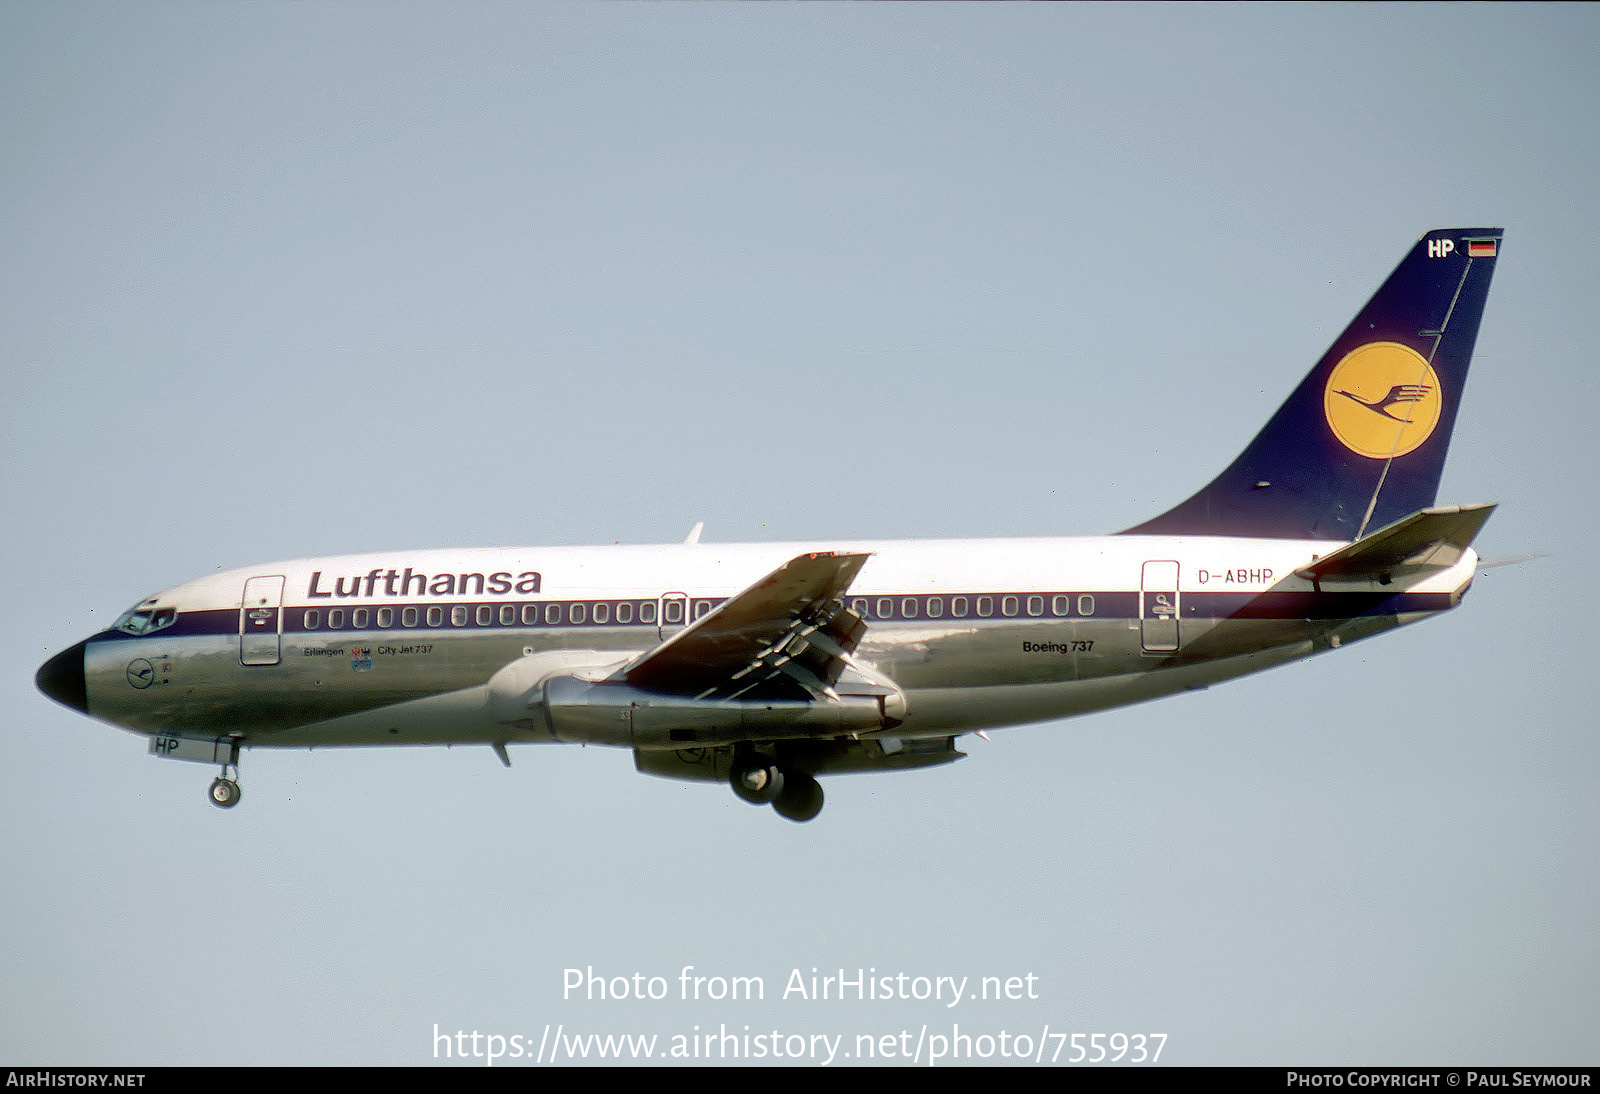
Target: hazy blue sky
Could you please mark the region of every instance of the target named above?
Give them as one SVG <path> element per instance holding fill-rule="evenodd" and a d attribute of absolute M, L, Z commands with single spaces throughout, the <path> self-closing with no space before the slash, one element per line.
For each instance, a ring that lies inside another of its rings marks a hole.
<path fill-rule="evenodd" d="M 768 4 L 20 4 L 0 5 L 0 311 L 4 377 L 5 732 L 0 774 L 0 1064 L 425 1063 L 434 1033 L 694 1033 L 868 1034 L 1165 1033 L 1167 1063 L 1595 1063 L 1600 1013 L 1600 776 L 1587 608 L 1598 521 L 1595 345 L 1600 13 L 1595 6 L 1031 6 Z M 1507 229 L 1440 500 L 1502 502 L 1479 548 L 1547 558 L 1482 576 L 1461 610 L 1441 620 L 1206 693 L 969 741 L 970 759 L 937 772 L 831 780 L 820 820 L 796 827 L 714 788 L 639 777 L 623 751 L 523 747 L 507 772 L 488 749 L 247 753 L 237 811 L 206 804 L 207 768 L 148 758 L 143 741 L 49 703 L 32 688 L 36 666 L 153 591 L 204 572 L 282 558 L 402 547 L 673 541 L 702 519 L 707 540 L 1103 533 L 1138 522 L 1187 495 L 1235 455 L 1422 231 L 1463 224 Z M 779 999 L 792 969 L 928 976 L 1036 976 L 1036 999 L 980 1004 Z M 668 979 L 674 999 L 644 1002 L 563 1000 L 563 969 Z M 762 1003 L 677 1001 L 684 967 L 766 981 Z"/>

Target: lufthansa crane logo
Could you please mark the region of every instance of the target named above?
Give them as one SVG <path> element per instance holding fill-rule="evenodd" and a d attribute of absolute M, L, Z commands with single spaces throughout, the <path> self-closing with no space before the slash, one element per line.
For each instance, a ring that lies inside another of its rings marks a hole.
<path fill-rule="evenodd" d="M 1412 348 L 1393 342 L 1376 342 L 1361 346 L 1347 354 L 1331 371 L 1324 392 L 1324 414 L 1336 437 L 1350 450 L 1367 458 L 1384 459 L 1409 454 L 1428 440 L 1437 425 L 1442 407 L 1439 379 L 1429 363 Z"/>

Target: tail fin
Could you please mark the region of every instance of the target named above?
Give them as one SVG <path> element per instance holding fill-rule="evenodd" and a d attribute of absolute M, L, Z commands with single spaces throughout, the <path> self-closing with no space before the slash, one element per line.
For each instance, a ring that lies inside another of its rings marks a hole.
<path fill-rule="evenodd" d="M 1501 228 L 1436 230 L 1425 234 L 1243 453 L 1207 487 L 1166 513 L 1128 530 L 1124 534 L 1168 534 L 1352 540 L 1434 504 L 1502 234 Z"/>

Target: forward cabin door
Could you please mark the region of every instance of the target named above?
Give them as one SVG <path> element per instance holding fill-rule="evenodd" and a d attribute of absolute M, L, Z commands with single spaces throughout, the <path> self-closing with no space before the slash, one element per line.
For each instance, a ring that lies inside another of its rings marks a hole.
<path fill-rule="evenodd" d="M 1167 653 L 1178 651 L 1180 644 L 1180 618 L 1179 563 L 1175 561 L 1148 561 L 1143 564 L 1140 597 L 1141 642 L 1144 652 Z"/>
<path fill-rule="evenodd" d="M 251 577 L 247 580 L 242 598 L 240 614 L 240 660 L 243 665 L 277 665 L 281 658 L 282 613 L 281 603 L 285 580 L 281 575 Z"/>

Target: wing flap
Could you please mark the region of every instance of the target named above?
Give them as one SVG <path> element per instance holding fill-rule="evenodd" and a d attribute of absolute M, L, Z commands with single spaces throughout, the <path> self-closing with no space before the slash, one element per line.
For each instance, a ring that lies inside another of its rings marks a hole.
<path fill-rule="evenodd" d="M 670 694 L 709 698 L 837 698 L 831 693 L 867 625 L 844 606 L 842 597 L 868 558 L 866 553 L 817 552 L 799 555 L 624 668 L 619 675 L 634 687 Z"/>

